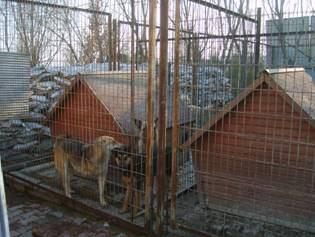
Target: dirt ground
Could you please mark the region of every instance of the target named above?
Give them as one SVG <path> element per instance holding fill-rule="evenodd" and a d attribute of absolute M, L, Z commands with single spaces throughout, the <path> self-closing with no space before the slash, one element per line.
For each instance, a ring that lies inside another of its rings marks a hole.
<path fill-rule="evenodd" d="M 57 206 L 49 202 L 47 202 L 28 196 L 24 193 L 14 191 L 7 188 L 6 192 L 11 236 L 16 237 L 93 237 L 133 237 L 138 236 L 128 232 L 109 224 L 105 221 L 88 216 L 80 214 L 64 207 Z M 180 203 L 185 205 L 177 207 L 177 220 L 182 223 L 220 237 L 280 237 L 285 236 L 292 237 L 296 236 L 303 237 L 314 237 L 314 234 L 304 233 L 295 229 L 281 228 L 280 226 L 276 226 L 231 215 L 212 210 L 206 210 L 200 207 L 200 206 L 193 191 L 179 198 Z M 176 231 L 174 232 L 169 229 L 170 232 L 166 235 L 167 237 L 176 236 L 192 237 L 197 235 L 191 233 Z M 191 210 L 188 213 L 187 209 Z"/>
<path fill-rule="evenodd" d="M 195 192 L 191 192 L 178 198 L 177 215 L 177 221 L 192 227 L 214 235 L 220 237 L 315 237 L 315 233 L 304 232 L 300 230 L 272 224 L 227 213 L 203 207 L 199 204 L 197 195 Z"/>
<path fill-rule="evenodd" d="M 130 233 L 128 233 L 114 226 L 110 225 L 102 220 L 97 220 L 87 216 L 83 216 L 66 208 L 55 206 L 49 203 L 27 196 L 23 193 L 22 193 L 7 189 L 6 194 L 10 227 L 11 237 L 32 237 L 32 232 L 38 236 L 53 237 L 93 237 L 135 237 Z"/>

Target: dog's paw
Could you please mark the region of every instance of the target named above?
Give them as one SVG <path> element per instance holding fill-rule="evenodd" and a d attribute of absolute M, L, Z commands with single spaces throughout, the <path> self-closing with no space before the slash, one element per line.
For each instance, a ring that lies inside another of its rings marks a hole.
<path fill-rule="evenodd" d="M 106 207 L 108 205 L 106 201 L 102 201 L 100 202 L 101 206 Z"/>

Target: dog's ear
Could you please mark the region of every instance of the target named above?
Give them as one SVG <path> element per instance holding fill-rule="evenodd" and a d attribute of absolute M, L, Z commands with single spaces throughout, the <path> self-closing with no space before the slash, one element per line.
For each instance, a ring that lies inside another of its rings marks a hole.
<path fill-rule="evenodd" d="M 121 161 L 120 163 L 120 157 L 116 156 L 115 159 L 116 165 L 119 166 L 120 166 Z"/>
<path fill-rule="evenodd" d="M 158 127 L 158 117 L 154 119 L 153 128 L 156 130 Z"/>
<path fill-rule="evenodd" d="M 124 150 L 124 144 L 118 142 L 114 140 L 113 142 L 109 143 L 109 147 L 108 147 L 111 151 L 112 152 L 114 151 L 119 152 L 123 150 Z"/>
<path fill-rule="evenodd" d="M 124 157 L 124 158 L 126 161 L 126 166 L 129 166 L 130 165 L 132 160 L 130 159 L 133 159 L 129 156 L 125 154 Z M 127 158 L 127 159 L 126 160 L 126 158 Z"/>
<path fill-rule="evenodd" d="M 136 119 L 134 119 L 134 122 L 137 128 L 140 129 L 142 128 L 143 124 L 142 120 Z"/>

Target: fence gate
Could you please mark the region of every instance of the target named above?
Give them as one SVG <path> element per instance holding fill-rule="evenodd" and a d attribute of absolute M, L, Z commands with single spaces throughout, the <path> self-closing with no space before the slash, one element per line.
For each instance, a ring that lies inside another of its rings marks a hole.
<path fill-rule="evenodd" d="M 175 229 L 185 229 L 202 236 L 255 236 L 279 233 L 284 236 L 292 234 L 306 236 L 314 234 L 314 226 L 310 221 L 314 216 L 314 205 L 309 203 L 303 196 L 311 198 L 314 189 L 313 182 L 314 169 L 312 156 L 314 149 L 312 137 L 313 125 L 312 108 L 314 92 L 314 85 L 312 81 L 313 65 L 301 61 L 298 48 L 290 49 L 283 47 L 284 44 L 296 43 L 298 37 L 305 37 L 304 46 L 310 43 L 310 33 L 302 32 L 302 28 L 309 30 L 304 24 L 310 23 L 309 18 L 302 23 L 304 17 L 290 18 L 289 14 L 283 21 L 272 19 L 267 14 L 263 16 L 259 7 L 253 17 L 236 6 L 236 11 L 205 1 L 186 1 L 174 1 L 170 6 L 172 14 L 171 19 L 175 29 L 169 29 L 168 43 L 169 55 L 169 82 L 173 89 L 172 134 L 172 175 L 166 206 L 169 216 L 164 221 Z M 191 118 L 186 122 L 182 121 L 182 116 Z M 284 60 L 295 61 L 294 66 Z M 161 46 L 163 37 L 161 28 L 160 41 Z M 286 28 L 279 33 L 279 26 Z M 165 9 L 161 7 L 161 19 Z M 279 61 L 274 59 L 284 57 Z M 261 33 L 262 27 L 265 32 Z"/>

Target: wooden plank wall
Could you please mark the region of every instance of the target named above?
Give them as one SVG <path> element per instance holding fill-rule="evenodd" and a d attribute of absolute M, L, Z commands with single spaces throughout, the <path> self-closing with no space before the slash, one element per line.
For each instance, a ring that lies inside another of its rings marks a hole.
<path fill-rule="evenodd" d="M 60 107 L 56 109 L 53 120 L 51 122 L 52 135 L 55 137 L 59 135 L 69 135 L 82 141 L 89 143 L 93 142 L 97 137 L 105 135 L 112 136 L 118 141 L 125 144 L 129 145 L 129 136 L 123 133 L 114 118 L 107 110 L 105 106 L 101 103 L 87 86 L 83 83 L 78 83 L 66 100 Z"/>
<path fill-rule="evenodd" d="M 315 218 L 315 168 L 314 160 L 315 154 L 315 130 L 311 125 L 309 119 L 303 116 L 299 111 L 295 111 L 291 105 L 282 98 L 279 92 L 271 89 L 265 85 L 252 93 L 233 110 L 220 120 L 208 131 L 193 144 L 192 149 L 194 163 L 198 185 L 198 191 L 204 194 L 209 203 L 214 203 L 229 208 L 241 208 L 256 213 L 263 209 L 268 210 L 268 214 L 277 216 L 290 215 L 297 217 Z"/>

